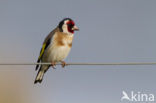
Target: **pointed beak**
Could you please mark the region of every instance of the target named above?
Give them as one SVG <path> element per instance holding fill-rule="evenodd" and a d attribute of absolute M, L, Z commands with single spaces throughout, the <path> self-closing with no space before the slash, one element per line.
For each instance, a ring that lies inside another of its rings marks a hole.
<path fill-rule="evenodd" d="M 75 25 L 72 29 L 72 30 L 77 31 L 79 31 L 79 28 L 76 26 Z"/>

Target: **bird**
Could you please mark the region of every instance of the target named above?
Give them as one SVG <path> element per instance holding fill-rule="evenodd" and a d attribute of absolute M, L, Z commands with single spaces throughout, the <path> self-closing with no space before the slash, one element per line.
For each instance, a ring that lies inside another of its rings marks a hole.
<path fill-rule="evenodd" d="M 123 95 L 121 99 L 121 101 L 125 99 L 130 101 L 130 98 L 129 98 L 127 93 L 124 91 L 122 93 Z"/>
<path fill-rule="evenodd" d="M 64 19 L 60 21 L 57 27 L 48 34 L 43 43 L 42 47 L 40 51 L 40 54 L 38 58 L 37 63 L 44 63 L 49 62 L 52 64 L 50 65 L 36 65 L 36 72 L 38 69 L 38 72 L 35 79 L 34 84 L 39 83 L 41 83 L 43 79 L 44 75 L 48 69 L 49 69 L 51 65 L 53 69 L 55 69 L 56 63 L 60 62 L 63 68 L 64 67 L 66 66 L 66 62 L 64 60 L 68 55 L 71 49 L 72 45 L 72 43 L 74 35 L 74 31 L 78 31 L 79 29 L 75 24 L 75 22 L 70 18 L 64 18 Z"/>

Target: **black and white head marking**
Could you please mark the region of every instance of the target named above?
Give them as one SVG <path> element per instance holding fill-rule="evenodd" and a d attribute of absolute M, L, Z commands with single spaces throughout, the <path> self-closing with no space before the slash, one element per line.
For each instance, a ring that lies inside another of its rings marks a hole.
<path fill-rule="evenodd" d="M 73 20 L 69 18 L 66 18 L 64 19 L 60 22 L 58 26 L 61 32 L 63 32 L 69 34 L 73 34 L 74 32 L 73 28 L 75 25 L 74 21 Z"/>

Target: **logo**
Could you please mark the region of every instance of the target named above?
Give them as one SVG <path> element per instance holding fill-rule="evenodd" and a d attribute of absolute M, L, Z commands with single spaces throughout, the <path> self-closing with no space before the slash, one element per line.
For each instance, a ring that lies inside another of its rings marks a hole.
<path fill-rule="evenodd" d="M 141 92 L 137 92 L 131 91 L 129 94 L 124 91 L 122 91 L 122 94 L 121 101 L 125 101 L 138 102 L 145 102 L 143 103 L 149 102 L 147 103 L 152 102 L 156 101 L 154 99 L 154 94 L 150 93 L 152 94 L 143 93 Z"/>

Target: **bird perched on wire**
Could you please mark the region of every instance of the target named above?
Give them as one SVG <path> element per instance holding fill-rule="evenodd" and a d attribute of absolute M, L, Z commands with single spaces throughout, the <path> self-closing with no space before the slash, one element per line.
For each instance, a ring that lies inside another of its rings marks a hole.
<path fill-rule="evenodd" d="M 36 65 L 36 70 L 40 69 L 39 70 L 37 74 L 36 78 L 34 82 L 35 84 L 39 82 L 40 83 L 42 82 L 44 74 L 48 70 L 50 66 L 52 66 L 52 68 L 55 68 L 57 62 L 61 62 L 63 68 L 66 64 L 64 61 L 64 60 L 68 55 L 70 51 L 72 46 L 72 42 L 74 34 L 74 30 L 75 31 L 79 30 L 77 26 L 75 24 L 73 20 L 69 18 L 66 18 L 61 21 L 60 22 L 58 26 L 51 32 L 49 34 L 45 39 L 43 43 L 42 49 L 41 49 L 39 57 L 37 62 L 40 63 L 47 62 L 51 62 L 51 65 L 42 65 Z"/>

